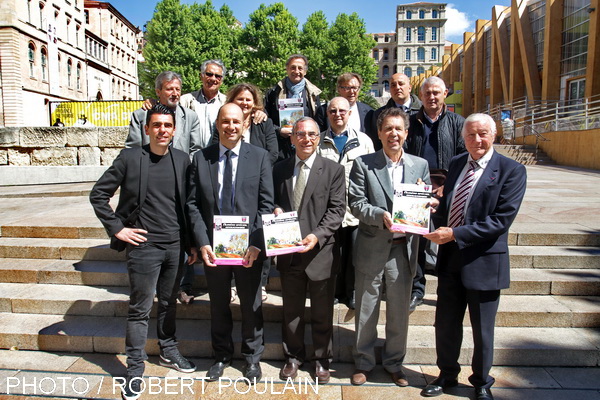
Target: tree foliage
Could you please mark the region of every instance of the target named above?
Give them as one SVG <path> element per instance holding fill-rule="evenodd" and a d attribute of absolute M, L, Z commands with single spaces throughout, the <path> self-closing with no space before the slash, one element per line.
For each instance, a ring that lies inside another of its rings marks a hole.
<path fill-rule="evenodd" d="M 328 51 L 329 43 L 328 31 L 329 27 L 325 14 L 321 11 L 317 11 L 309 16 L 302 29 L 300 36 L 300 51 L 308 58 L 309 62 L 307 77 L 312 83 L 321 88 L 321 82 L 324 78 L 327 70 L 331 69 L 330 64 L 335 61 L 331 59 L 332 54 Z"/>

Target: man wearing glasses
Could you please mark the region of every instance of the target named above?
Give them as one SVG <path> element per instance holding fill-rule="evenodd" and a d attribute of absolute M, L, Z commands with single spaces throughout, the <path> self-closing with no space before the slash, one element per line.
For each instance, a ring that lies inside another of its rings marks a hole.
<path fill-rule="evenodd" d="M 346 185 L 347 186 L 353 162 L 357 157 L 374 152 L 372 141 L 366 134 L 350 126 L 354 112 L 350 108 L 349 102 L 343 97 L 335 97 L 329 103 L 327 107 L 329 129 L 322 132 L 318 153 L 322 156 L 338 163 L 345 167 Z M 341 262 L 340 271 L 337 278 L 335 298 L 338 302 L 346 304 L 351 309 L 355 309 L 354 282 L 354 267 L 352 261 L 352 249 L 356 236 L 358 221 L 347 207 L 341 229 L 337 233 L 337 238 L 341 248 Z"/>
<path fill-rule="evenodd" d="M 286 363 L 280 371 L 280 379 L 295 378 L 302 363 L 308 359 L 314 362 L 312 371 L 315 380 L 321 385 L 330 381 L 329 363 L 333 357 L 332 343 L 333 329 L 333 309 L 335 278 L 339 262 L 339 249 L 334 236 L 342 222 L 345 210 L 345 197 L 346 189 L 343 166 L 315 154 L 319 143 L 319 127 L 312 118 L 303 117 L 294 124 L 290 140 L 295 147 L 295 155 L 274 165 L 275 214 L 297 210 L 305 249 L 301 252 L 278 256 L 277 267 L 281 275 L 283 310 L 282 338 Z M 313 354 L 307 359 L 304 338 L 305 327 L 304 316 L 307 290 L 311 301 L 311 325 Z"/>
<path fill-rule="evenodd" d="M 369 113 L 373 111 L 371 107 L 365 103 L 357 101 L 363 84 L 363 78 L 358 73 L 344 73 L 337 78 L 337 88 L 338 94 L 349 102 L 351 114 L 348 122 L 348 126 L 356 131 L 365 132 L 367 128 L 366 123 Z M 319 125 L 321 131 L 326 131 L 329 127 L 329 120 L 327 116 L 327 103 L 317 109 L 315 119 Z"/>

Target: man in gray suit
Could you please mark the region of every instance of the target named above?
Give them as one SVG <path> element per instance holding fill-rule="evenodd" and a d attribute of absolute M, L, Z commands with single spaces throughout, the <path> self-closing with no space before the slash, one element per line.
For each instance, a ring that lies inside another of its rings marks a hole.
<path fill-rule="evenodd" d="M 155 89 L 159 102 L 173 110 L 176 117 L 177 134 L 174 139 L 172 146 L 177 149 L 189 154 L 191 158 L 195 152 L 201 149 L 202 145 L 200 127 L 198 116 L 195 112 L 187 108 L 182 107 L 180 103 L 182 80 L 180 75 L 171 71 L 165 71 L 158 75 L 155 81 Z M 148 138 L 144 133 L 144 127 L 147 111 L 143 109 L 139 109 L 132 113 L 129 128 L 129 133 L 125 143 L 125 147 L 137 147 L 148 144 Z"/>
<path fill-rule="evenodd" d="M 386 309 L 386 341 L 382 351 L 382 363 L 397 386 L 408 386 L 402 366 L 406 351 L 410 295 L 417 264 L 418 236 L 391 230 L 394 191 L 402 184 L 430 183 L 428 163 L 424 159 L 407 154 L 401 149 L 408 134 L 409 116 L 399 108 L 389 108 L 382 111 L 378 118 L 377 129 L 383 148 L 375 153 L 364 155 L 356 159 L 350 174 L 349 201 L 352 214 L 360 220 L 354 254 L 356 309 L 355 324 L 356 338 L 354 356 L 356 370 L 350 379 L 353 385 L 363 385 L 367 380 L 367 375 L 375 366 L 376 362 L 374 349 L 377 338 L 377 323 L 382 293 L 385 284 L 387 302 Z"/>

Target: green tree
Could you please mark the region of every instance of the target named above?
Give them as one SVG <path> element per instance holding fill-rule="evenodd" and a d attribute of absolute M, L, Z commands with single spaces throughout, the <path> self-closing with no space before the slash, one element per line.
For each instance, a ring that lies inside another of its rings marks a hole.
<path fill-rule="evenodd" d="M 331 63 L 330 54 L 327 50 L 330 44 L 328 34 L 329 26 L 325 14 L 321 11 L 316 11 L 307 18 L 300 35 L 300 52 L 308 58 L 309 62 L 308 72 L 306 77 L 316 86 L 321 87 L 321 82 L 324 77 L 324 73 L 331 68 L 330 63 Z"/>
<path fill-rule="evenodd" d="M 297 19 L 280 2 L 267 6 L 261 4 L 259 8 L 250 15 L 249 21 L 243 29 L 240 41 L 243 47 L 243 55 L 240 70 L 246 74 L 246 80 L 255 84 L 264 90 L 270 87 L 285 75 L 285 63 L 289 55 L 298 52 L 298 45 L 299 35 Z"/>

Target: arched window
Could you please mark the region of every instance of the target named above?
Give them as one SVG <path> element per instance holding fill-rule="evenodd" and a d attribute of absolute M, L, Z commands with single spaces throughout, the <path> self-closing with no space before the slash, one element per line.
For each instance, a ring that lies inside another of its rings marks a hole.
<path fill-rule="evenodd" d="M 390 84 L 389 86 L 389 81 L 385 80 L 383 83 L 384 86 L 384 90 L 389 92 Z"/>
<path fill-rule="evenodd" d="M 425 11 L 423 10 L 419 10 L 419 19 L 425 19 Z"/>
<path fill-rule="evenodd" d="M 42 75 L 42 79 L 43 81 L 47 81 L 47 52 L 45 48 L 42 48 L 41 51 L 41 61 Z"/>
<path fill-rule="evenodd" d="M 384 49 L 383 52 L 383 59 L 384 61 L 388 61 L 389 57 L 388 49 Z"/>
<path fill-rule="evenodd" d="M 378 49 L 374 49 L 373 52 L 373 57 L 375 61 L 379 61 L 379 51 Z"/>
<path fill-rule="evenodd" d="M 407 12 L 406 10 L 406 19 L 412 19 L 412 13 L 409 9 Z"/>
<path fill-rule="evenodd" d="M 432 48 L 431 51 L 431 58 L 432 60 L 436 60 L 437 58 L 437 50 L 436 48 Z"/>
<path fill-rule="evenodd" d="M 425 40 L 425 27 L 421 26 L 419 26 L 417 30 L 418 34 L 418 42 L 424 42 Z"/>
<path fill-rule="evenodd" d="M 67 75 L 68 87 L 72 87 L 72 60 L 70 59 L 68 59 L 67 64 Z"/>
<path fill-rule="evenodd" d="M 383 69 L 383 77 L 389 77 L 389 68 L 388 66 L 384 66 Z"/>
<path fill-rule="evenodd" d="M 76 85 L 78 90 L 82 89 L 81 88 L 81 64 L 79 63 L 77 64 L 76 77 Z"/>
<path fill-rule="evenodd" d="M 425 71 L 424 67 L 420 66 L 417 69 L 417 75 L 423 74 Z"/>
<path fill-rule="evenodd" d="M 43 29 L 44 29 L 43 25 L 44 15 L 43 11 L 44 7 L 45 4 L 41 2 L 39 4 L 39 10 L 40 28 Z"/>
<path fill-rule="evenodd" d="M 419 47 L 417 50 L 417 61 L 425 61 L 425 50 L 423 47 Z"/>
<path fill-rule="evenodd" d="M 34 77 L 35 57 L 35 47 L 34 45 L 31 41 L 28 46 L 28 53 L 29 67 L 30 77 L 32 78 Z"/>
<path fill-rule="evenodd" d="M 437 27 L 432 27 L 431 30 L 431 40 L 433 41 L 437 41 Z"/>
<path fill-rule="evenodd" d="M 409 27 L 407 28 L 406 29 L 406 42 L 410 42 L 412 39 L 412 32 L 410 27 Z"/>
<path fill-rule="evenodd" d="M 406 49 L 405 52 L 405 61 L 410 61 L 411 59 L 411 53 L 410 49 Z"/>
<path fill-rule="evenodd" d="M 404 70 L 404 74 L 408 77 L 412 77 L 412 71 L 411 67 L 405 67 Z"/>

